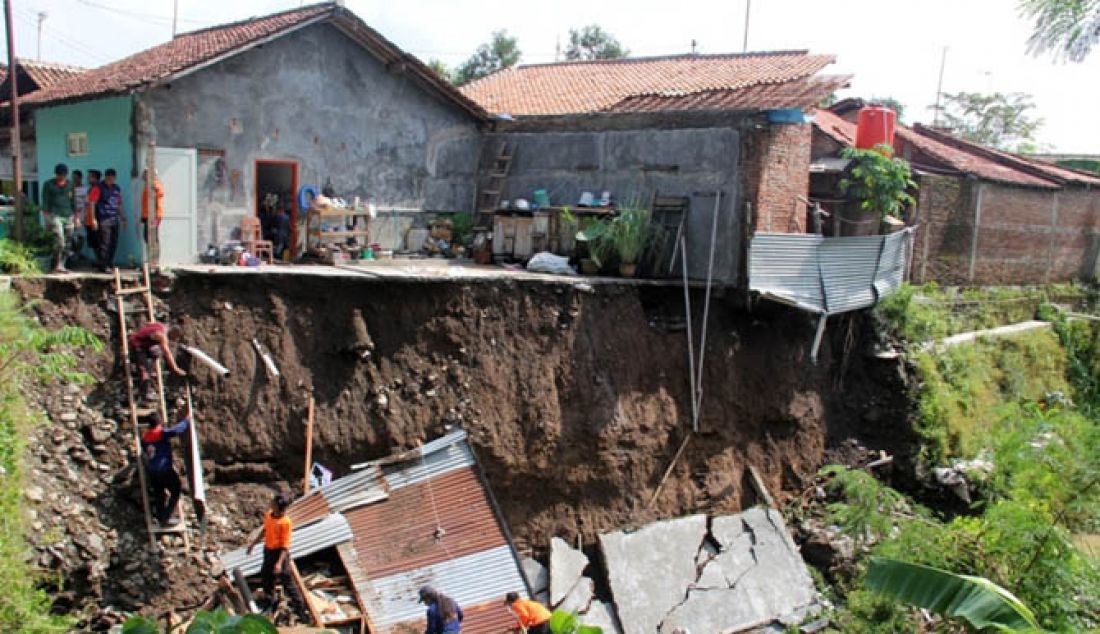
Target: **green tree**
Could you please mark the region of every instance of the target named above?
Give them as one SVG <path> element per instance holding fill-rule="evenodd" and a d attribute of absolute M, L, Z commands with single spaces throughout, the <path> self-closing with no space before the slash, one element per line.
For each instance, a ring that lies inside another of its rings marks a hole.
<path fill-rule="evenodd" d="M 861 209 L 878 212 L 883 219 L 887 216 L 899 217 L 914 200 L 908 192 L 917 186 L 911 177 L 910 164 L 903 159 L 892 157 L 892 148 L 885 145 L 879 145 L 872 149 L 845 148 L 842 152 L 842 156 L 853 160 L 849 175 L 839 182 L 840 191 L 859 203 Z"/>
<path fill-rule="evenodd" d="M 1083 61 L 1100 40 L 1100 0 L 1020 0 L 1019 7 L 1021 13 L 1033 22 L 1033 33 L 1028 42 L 1029 50 L 1036 54 L 1052 53 L 1055 57 L 1077 62 Z"/>
<path fill-rule="evenodd" d="M 572 60 L 620 59 L 629 56 L 629 50 L 622 46 L 616 38 L 596 24 L 591 24 L 578 29 L 570 29 L 569 36 L 570 41 L 565 52 L 565 59 Z"/>
<path fill-rule="evenodd" d="M 452 77 L 452 81 L 457 85 L 463 85 L 501 69 L 513 66 L 519 62 L 522 54 L 518 46 L 517 38 L 508 35 L 506 30 L 494 31 L 490 41 L 479 46 L 475 53 L 457 68 Z"/>
<path fill-rule="evenodd" d="M 1025 151 L 1034 146 L 1034 135 L 1044 121 L 1034 115 L 1035 106 L 1030 95 L 1023 93 L 996 93 L 986 94 L 967 92 L 944 94 L 943 121 L 962 138 L 1001 149 L 1017 151 Z"/>
<path fill-rule="evenodd" d="M 444 62 L 436 58 L 430 58 L 426 65 L 440 77 L 446 81 L 454 83 L 451 71 Z"/>

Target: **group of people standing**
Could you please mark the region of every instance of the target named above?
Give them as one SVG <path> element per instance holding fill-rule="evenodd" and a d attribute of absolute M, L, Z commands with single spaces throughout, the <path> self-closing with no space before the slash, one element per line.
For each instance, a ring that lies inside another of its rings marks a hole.
<path fill-rule="evenodd" d="M 122 190 L 117 183 L 117 172 L 112 167 L 102 171 L 88 170 L 86 185 L 81 170 L 73 170 L 71 180 L 68 166 L 62 163 L 55 167 L 53 178 L 45 183 L 42 194 L 42 210 L 46 228 L 55 235 L 55 244 L 52 266 L 54 272 L 67 272 L 65 265 L 74 253 L 82 248 L 84 242 L 73 238 L 82 226 L 85 231 L 86 244 L 95 252 L 95 267 L 102 272 L 109 272 L 113 265 L 121 231 L 127 228 L 127 220 L 123 206 Z M 148 245 L 150 224 L 156 230 L 163 217 L 163 186 L 155 177 L 152 188 L 155 193 L 151 202 L 148 173 L 143 171 L 142 215 L 141 219 L 144 231 L 141 237 Z M 155 208 L 150 222 L 151 207 Z"/>

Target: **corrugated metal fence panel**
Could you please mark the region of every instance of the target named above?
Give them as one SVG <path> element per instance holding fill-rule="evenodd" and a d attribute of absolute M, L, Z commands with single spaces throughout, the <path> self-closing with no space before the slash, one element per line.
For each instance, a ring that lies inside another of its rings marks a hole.
<path fill-rule="evenodd" d="M 825 289 L 825 304 L 829 314 L 843 313 L 874 305 L 876 299 L 873 289 L 874 278 L 883 242 L 883 236 L 855 236 L 824 241 L 819 250 L 819 261 L 821 269 L 821 276 Z"/>
<path fill-rule="evenodd" d="M 911 228 L 886 236 L 874 283 L 875 289 L 880 299 L 897 290 L 905 280 L 906 267 L 908 266 L 914 232 Z"/>
<path fill-rule="evenodd" d="M 409 486 L 463 467 L 472 467 L 475 463 L 473 455 L 465 441 L 463 432 L 463 439 L 446 444 L 433 447 L 430 452 L 423 451 L 420 457 L 399 464 L 383 466 L 383 470 L 391 492 L 402 487 Z M 428 443 L 423 447 L 427 449 L 432 443 Z"/>
<path fill-rule="evenodd" d="M 527 589 L 509 546 L 505 545 L 458 558 L 372 580 L 371 585 L 382 606 L 382 614 L 371 614 L 372 622 L 384 627 L 404 622 L 422 620 L 425 608 L 418 600 L 418 589 L 425 584 L 434 586 L 453 598 L 462 606 L 473 606 L 493 600 L 502 601 L 505 594 L 511 590 L 524 595 Z"/>
<path fill-rule="evenodd" d="M 799 234 L 757 233 L 753 238 L 750 250 L 750 289 L 783 297 L 813 309 L 824 311 L 825 307 L 818 264 L 818 252 L 824 238 L 818 235 Z"/>
<path fill-rule="evenodd" d="M 351 540 L 352 534 L 350 526 L 342 515 L 332 514 L 324 520 L 294 531 L 290 552 L 292 558 L 296 559 L 335 545 Z M 225 570 L 230 571 L 239 567 L 245 575 L 258 574 L 262 568 L 263 550 L 259 546 L 248 556 L 244 547 L 223 555 L 222 562 Z"/>

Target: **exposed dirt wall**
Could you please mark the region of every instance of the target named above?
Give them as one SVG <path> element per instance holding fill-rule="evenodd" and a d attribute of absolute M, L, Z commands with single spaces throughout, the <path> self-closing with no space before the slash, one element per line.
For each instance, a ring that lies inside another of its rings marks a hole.
<path fill-rule="evenodd" d="M 737 511 L 753 497 L 744 469 L 755 464 L 774 492 L 799 490 L 822 463 L 828 447 L 862 432 L 877 449 L 905 450 L 904 388 L 897 364 L 866 356 L 862 320 L 833 319 L 817 366 L 808 359 L 814 324 L 804 314 L 774 306 L 738 307 L 732 297 L 715 299 L 709 325 L 700 427 L 652 507 L 648 502 L 691 423 L 682 290 L 675 287 L 598 285 L 590 291 L 563 284 L 526 282 L 422 283 L 310 277 L 192 276 L 179 277 L 163 297 L 173 317 L 183 318 L 186 342 L 206 351 L 233 370 L 224 380 L 197 363 L 190 366 L 204 453 L 218 483 L 284 478 L 297 488 L 302 470 L 306 404 L 311 387 L 317 402 L 313 457 L 341 473 L 348 466 L 440 435 L 448 424 L 467 428 L 494 493 L 521 548 L 543 549 L 552 535 L 590 540 L 600 531 L 701 510 Z M 113 316 L 101 308 L 109 288 L 102 282 L 36 282 L 22 283 L 24 294 L 46 298 L 35 308 L 48 323 L 78 323 L 107 336 Z M 255 337 L 272 353 L 282 376 L 268 376 L 250 341 Z M 90 361 L 99 376 L 109 376 L 114 353 Z"/>

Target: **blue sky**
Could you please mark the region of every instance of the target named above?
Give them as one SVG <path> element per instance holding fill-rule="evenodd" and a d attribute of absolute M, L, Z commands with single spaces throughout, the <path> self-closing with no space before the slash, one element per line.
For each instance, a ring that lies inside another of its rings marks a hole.
<path fill-rule="evenodd" d="M 1025 45 L 1031 26 L 1017 14 L 1014 0 L 926 0 L 920 3 L 891 0 L 753 0 L 750 22 L 749 50 L 802 49 L 837 55 L 837 62 L 828 72 L 855 74 L 850 94 L 861 96 L 891 96 L 907 104 L 907 121 L 930 121 L 942 51 L 948 47 L 944 91 L 1023 91 L 1033 94 L 1044 122 L 1037 139 L 1057 152 L 1100 153 L 1100 119 L 1093 114 L 1100 99 L 1100 50 L 1082 64 L 1068 64 L 1028 55 Z M 692 39 L 703 53 L 741 51 L 746 0 L 583 0 L 477 0 L 347 0 L 346 5 L 396 44 L 424 58 L 437 57 L 452 65 L 467 57 L 496 28 L 518 35 L 525 62 L 553 62 L 557 42 L 566 43 L 569 28 L 596 22 L 614 34 L 637 56 L 690 52 Z M 171 35 L 172 0 L 14 0 L 18 55 L 35 56 L 37 12 L 46 11 L 42 42 L 42 59 L 94 67 L 164 41 Z M 181 31 L 300 6 L 298 0 L 179 0 Z"/>

